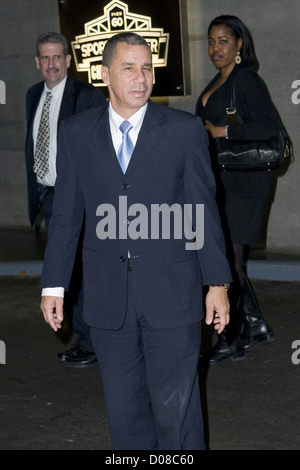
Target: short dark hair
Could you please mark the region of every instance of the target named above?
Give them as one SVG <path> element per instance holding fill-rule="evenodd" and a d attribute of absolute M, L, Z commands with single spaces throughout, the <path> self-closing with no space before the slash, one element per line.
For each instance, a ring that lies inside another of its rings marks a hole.
<path fill-rule="evenodd" d="M 254 56 L 249 32 L 247 28 L 244 24 L 238 17 L 231 15 L 221 15 L 212 20 L 208 28 L 208 35 L 212 27 L 218 25 L 224 25 L 231 29 L 236 39 L 242 38 L 243 44 L 240 52 L 243 63 L 248 66 L 252 67 L 254 64 Z"/>
<path fill-rule="evenodd" d="M 124 42 L 130 45 L 142 45 L 148 47 L 151 54 L 150 47 L 145 39 L 139 35 L 135 33 L 131 32 L 123 32 L 115 35 L 110 38 L 107 42 L 104 49 L 102 59 L 102 65 L 110 68 L 116 53 L 117 43 Z"/>
<path fill-rule="evenodd" d="M 68 43 L 66 38 L 62 34 L 54 32 L 48 32 L 40 35 L 36 40 L 36 55 L 39 56 L 39 46 L 40 44 L 53 43 L 61 43 L 63 46 L 64 56 L 68 55 Z"/>

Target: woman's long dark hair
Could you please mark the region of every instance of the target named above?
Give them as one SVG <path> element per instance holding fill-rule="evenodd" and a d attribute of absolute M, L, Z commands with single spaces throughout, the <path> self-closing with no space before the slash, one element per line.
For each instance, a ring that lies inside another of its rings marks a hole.
<path fill-rule="evenodd" d="M 224 25 L 230 28 L 233 32 L 236 38 L 237 39 L 242 38 L 243 44 L 240 52 L 241 54 L 242 63 L 250 67 L 253 67 L 255 63 L 255 58 L 254 56 L 252 42 L 248 30 L 241 20 L 237 17 L 232 15 L 221 15 L 212 20 L 208 28 L 208 36 L 212 27 L 218 25 Z"/>

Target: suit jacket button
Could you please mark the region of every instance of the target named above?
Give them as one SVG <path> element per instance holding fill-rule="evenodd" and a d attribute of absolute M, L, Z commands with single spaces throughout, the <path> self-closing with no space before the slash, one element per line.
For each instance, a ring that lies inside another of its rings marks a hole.
<path fill-rule="evenodd" d="M 123 256 L 120 256 L 119 260 L 120 258 L 120 262 L 125 262 L 126 260 L 127 259 Z"/>
<path fill-rule="evenodd" d="M 122 185 L 122 189 L 127 190 L 129 189 L 131 185 L 129 184 L 125 183 L 123 184 Z"/>

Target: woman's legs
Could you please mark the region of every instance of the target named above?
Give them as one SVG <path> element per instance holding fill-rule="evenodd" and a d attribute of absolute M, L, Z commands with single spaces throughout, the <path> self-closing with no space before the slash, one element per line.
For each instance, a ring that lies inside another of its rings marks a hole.
<path fill-rule="evenodd" d="M 245 353 L 244 349 L 256 343 L 267 344 L 274 341 L 275 337 L 273 332 L 269 325 L 264 321 L 261 311 L 259 307 L 252 287 L 244 269 L 244 259 L 245 245 L 235 243 L 232 247 L 232 261 L 233 281 L 230 286 L 228 293 L 231 307 L 230 310 L 230 322 L 218 339 L 216 345 L 212 348 L 209 361 L 212 364 L 221 362 L 229 358 L 232 360 L 239 360 L 245 358 Z M 243 330 L 241 335 L 242 324 Z"/>

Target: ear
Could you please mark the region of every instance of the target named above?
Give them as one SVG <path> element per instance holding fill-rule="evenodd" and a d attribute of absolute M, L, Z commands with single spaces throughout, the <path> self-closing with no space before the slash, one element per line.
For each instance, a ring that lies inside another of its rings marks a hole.
<path fill-rule="evenodd" d="M 66 67 L 69 68 L 71 63 L 71 58 L 73 57 L 69 54 L 67 54 L 66 57 Z"/>
<path fill-rule="evenodd" d="M 237 42 L 238 51 L 240 51 L 243 45 L 243 39 L 241 38 L 239 38 Z"/>
<path fill-rule="evenodd" d="M 38 55 L 37 57 L 36 55 L 35 60 L 37 69 L 40 70 L 40 63 Z"/>
<path fill-rule="evenodd" d="M 107 86 L 110 85 L 109 71 L 108 67 L 104 66 L 102 66 L 101 71 L 101 77 L 103 81 Z"/>

